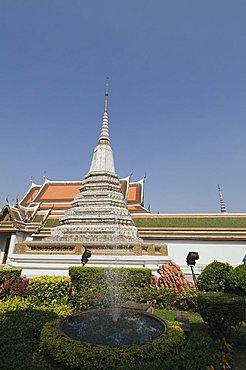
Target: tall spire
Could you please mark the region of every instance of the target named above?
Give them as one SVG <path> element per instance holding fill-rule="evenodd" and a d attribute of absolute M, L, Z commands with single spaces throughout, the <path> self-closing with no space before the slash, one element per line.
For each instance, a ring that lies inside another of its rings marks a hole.
<path fill-rule="evenodd" d="M 106 143 L 110 143 L 109 133 L 108 124 L 108 86 L 108 78 L 106 81 L 105 98 L 104 107 L 104 111 L 102 125 L 101 131 L 98 143 L 100 144 L 101 143 L 105 144 Z"/>
<path fill-rule="evenodd" d="M 110 173 L 116 176 L 114 165 L 113 153 L 111 148 L 109 135 L 108 124 L 108 81 L 107 79 L 106 84 L 104 110 L 102 126 L 100 136 L 98 142 L 98 144 L 95 149 L 93 155 L 91 166 L 88 174 L 95 173 Z"/>
<path fill-rule="evenodd" d="M 218 185 L 219 194 L 220 202 L 220 212 L 223 213 L 227 213 L 227 212 L 223 198 L 223 196 L 221 190 L 220 185 Z"/>
<path fill-rule="evenodd" d="M 104 107 L 104 113 L 107 113 L 108 111 L 108 94 L 109 96 L 108 91 L 108 77 L 106 80 L 105 98 Z"/>

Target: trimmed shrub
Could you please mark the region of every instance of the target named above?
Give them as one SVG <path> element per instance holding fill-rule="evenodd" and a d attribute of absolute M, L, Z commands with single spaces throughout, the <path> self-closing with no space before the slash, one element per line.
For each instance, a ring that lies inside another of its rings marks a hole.
<path fill-rule="evenodd" d="M 238 266 L 229 273 L 228 280 L 228 284 L 230 289 L 236 294 L 243 295 L 241 296 L 246 296 L 246 264 L 244 264 L 239 266 Z"/>
<path fill-rule="evenodd" d="M 141 345 L 136 345 L 129 347 L 94 346 L 81 343 L 67 338 L 60 334 L 58 328 L 60 320 L 56 320 L 45 325 L 41 333 L 40 340 L 40 350 L 43 355 L 53 358 L 58 364 L 65 365 L 72 369 L 94 370 L 95 369 L 114 369 L 122 367 L 126 368 L 127 366 L 132 367 L 143 364 L 147 362 L 156 360 L 156 358 L 160 358 L 164 359 L 172 356 L 178 353 L 179 349 L 182 345 L 184 338 L 183 331 L 177 323 L 170 324 L 168 333 L 164 336 L 151 342 Z"/>
<path fill-rule="evenodd" d="M 11 284 L 15 282 L 18 278 L 20 278 L 22 270 L 17 268 L 0 268 L 0 284 L 1 284 L 5 281 L 3 280 L 8 280 Z"/>
<path fill-rule="evenodd" d="M 109 269 L 101 267 L 81 267 L 74 266 L 69 268 L 69 274 L 71 278 L 71 281 L 78 291 L 85 291 L 91 289 L 102 289 L 106 288 L 106 272 L 111 270 L 121 271 L 126 277 L 124 283 L 125 287 L 131 288 L 132 287 L 144 287 L 151 284 L 152 279 L 152 275 L 151 270 L 147 269 L 139 268 L 123 268 L 117 269 L 115 268 Z"/>
<path fill-rule="evenodd" d="M 43 303 L 48 304 L 66 303 L 68 299 L 68 293 L 70 282 L 70 278 L 61 276 L 42 276 L 40 277 L 35 277 L 30 279 L 28 287 L 28 293 L 34 300 L 38 300 Z"/>
<path fill-rule="evenodd" d="M 62 304 L 50 304 L 48 305 L 44 304 L 39 300 L 35 301 L 32 297 L 23 298 L 19 296 L 14 296 L 8 298 L 4 301 L 0 303 L 0 315 L 3 313 L 10 311 L 20 310 L 24 310 L 29 309 L 46 311 L 55 313 L 58 317 L 63 318 L 67 316 L 72 314 L 72 309 L 66 305 Z"/>
<path fill-rule="evenodd" d="M 237 332 L 245 318 L 245 311 L 246 307 L 244 298 L 236 295 L 228 294 L 220 292 L 213 292 L 209 293 L 200 293 L 197 298 L 198 302 L 198 306 L 199 312 L 203 319 L 208 325 L 210 329 L 211 335 L 215 338 L 227 338 L 231 333 L 233 329 Z"/>
<path fill-rule="evenodd" d="M 198 277 L 197 282 L 199 290 L 208 292 L 210 291 L 214 292 L 223 291 L 226 289 L 227 285 L 227 281 L 229 273 L 231 272 L 233 268 L 230 264 L 217 261 L 214 261 L 206 266 L 205 268 Z"/>
<path fill-rule="evenodd" d="M 45 323 L 54 319 L 58 316 L 52 312 L 36 310 L 22 307 L 23 308 L 1 313 L 0 318 L 0 344 L 1 350 L 0 357 L 1 369 L 18 369 L 23 370 L 44 369 L 35 362 L 33 354 L 38 350 L 39 340 L 40 333 Z"/>

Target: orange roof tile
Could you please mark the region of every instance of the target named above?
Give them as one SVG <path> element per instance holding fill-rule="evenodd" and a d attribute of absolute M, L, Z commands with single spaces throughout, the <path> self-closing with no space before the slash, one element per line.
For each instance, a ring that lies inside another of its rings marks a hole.
<path fill-rule="evenodd" d="M 81 186 L 81 183 L 73 184 L 75 183 L 66 184 L 68 183 L 46 183 L 40 192 L 34 200 L 36 202 L 49 202 L 66 201 L 71 202 L 76 194 L 79 193 L 79 190 Z"/>
<path fill-rule="evenodd" d="M 38 187 L 34 187 L 30 188 L 23 200 L 21 201 L 22 205 L 26 206 L 30 204 L 35 197 L 39 191 L 40 190 L 40 186 L 36 186 Z"/>

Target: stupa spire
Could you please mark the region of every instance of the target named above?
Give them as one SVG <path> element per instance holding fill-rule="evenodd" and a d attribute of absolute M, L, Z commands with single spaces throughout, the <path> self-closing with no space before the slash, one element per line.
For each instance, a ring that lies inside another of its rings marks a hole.
<path fill-rule="evenodd" d="M 220 186 L 219 184 L 218 186 L 219 193 L 220 203 L 220 212 L 223 213 L 227 213 L 227 212 L 224 201 Z"/>
<path fill-rule="evenodd" d="M 98 145 L 96 147 L 94 151 L 90 169 L 88 174 L 95 173 L 110 173 L 116 176 L 115 172 L 113 154 L 110 142 L 108 124 L 108 80 L 106 82 L 105 98 L 104 105 L 104 110 L 102 126 L 100 136 L 98 141 Z"/>
<path fill-rule="evenodd" d="M 106 143 L 110 143 L 109 133 L 108 122 L 108 84 L 108 78 L 106 81 L 105 97 L 104 106 L 104 111 L 102 125 L 101 131 L 98 143 L 100 144 L 101 143 L 105 144 Z"/>

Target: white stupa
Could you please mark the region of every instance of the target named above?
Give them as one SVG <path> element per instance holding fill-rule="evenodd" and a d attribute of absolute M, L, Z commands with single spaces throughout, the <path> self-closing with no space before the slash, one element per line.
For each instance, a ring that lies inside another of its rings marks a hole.
<path fill-rule="evenodd" d="M 128 210 L 126 202 L 120 187 L 120 182 L 115 170 L 112 148 L 111 149 L 108 125 L 108 82 L 106 88 L 103 119 L 101 131 L 97 146 L 94 150 L 93 156 L 89 172 L 85 177 L 80 188 L 80 193 L 76 195 L 72 203 L 72 207 L 66 211 L 64 215 L 60 220 L 63 225 L 53 228 L 51 232 L 53 240 L 70 240 L 77 241 L 88 244 L 93 248 L 93 244 L 107 243 L 107 248 L 114 249 L 120 246 L 126 248 L 128 244 L 144 243 L 138 236 L 138 231 Z"/>

